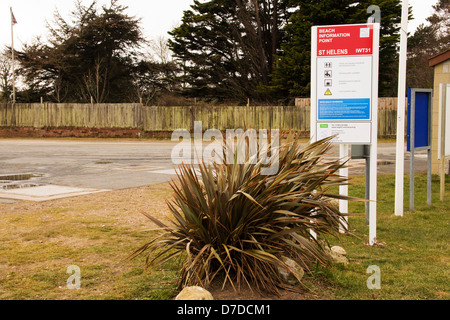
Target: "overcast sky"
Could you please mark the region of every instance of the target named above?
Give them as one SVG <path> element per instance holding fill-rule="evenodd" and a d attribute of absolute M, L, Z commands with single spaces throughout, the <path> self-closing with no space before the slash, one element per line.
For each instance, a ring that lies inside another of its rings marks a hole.
<path fill-rule="evenodd" d="M 0 25 L 2 31 L 0 35 L 0 48 L 11 44 L 10 9 L 12 6 L 15 17 L 18 22 L 14 27 L 15 50 L 20 50 L 23 43 L 28 43 L 36 36 L 46 36 L 47 32 L 46 27 L 46 21 L 53 22 L 53 14 L 57 8 L 64 18 L 67 18 L 74 7 L 75 0 L 1 0 L 0 9 Z M 171 30 L 180 23 L 184 11 L 189 9 L 194 0 L 121 0 L 120 3 L 129 7 L 127 14 L 142 18 L 142 28 L 147 39 L 152 40 L 156 39 L 161 36 L 168 37 L 167 32 Z M 413 13 L 415 20 L 410 23 L 409 30 L 410 32 L 416 29 L 419 24 L 424 23 L 426 18 L 432 14 L 432 5 L 436 4 L 439 0 L 409 0 L 410 5 L 413 7 Z M 99 5 L 109 3 L 109 0 L 98 0 Z M 84 5 L 92 2 L 89 0 L 83 0 Z"/>

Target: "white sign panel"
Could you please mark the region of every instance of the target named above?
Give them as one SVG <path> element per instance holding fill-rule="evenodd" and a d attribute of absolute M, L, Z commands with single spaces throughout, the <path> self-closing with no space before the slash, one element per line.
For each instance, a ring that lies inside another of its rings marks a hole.
<path fill-rule="evenodd" d="M 445 157 L 450 157 L 450 84 L 440 84 L 440 99 L 439 108 L 438 141 L 438 160 L 442 159 L 441 158 L 441 142 L 443 136 L 445 140 Z M 445 118 L 444 122 L 445 124 L 443 129 L 442 127 L 442 117 Z M 445 133 L 443 131 L 445 127 Z"/>
<path fill-rule="evenodd" d="M 371 139 L 371 123 L 334 123 L 321 123 L 318 127 L 317 131 L 317 135 L 318 140 L 320 140 L 331 136 L 338 135 L 333 141 L 335 143 L 339 143 L 339 144 L 351 142 L 351 144 L 363 144 Z"/>

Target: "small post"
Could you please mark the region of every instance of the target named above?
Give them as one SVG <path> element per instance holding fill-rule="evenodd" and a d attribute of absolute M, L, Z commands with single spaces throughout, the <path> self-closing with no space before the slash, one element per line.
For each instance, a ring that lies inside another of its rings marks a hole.
<path fill-rule="evenodd" d="M 370 165 L 371 163 L 369 155 L 365 158 L 366 167 L 365 178 L 365 199 L 368 200 L 370 199 L 370 185 L 371 187 L 370 178 L 370 174 L 371 170 Z M 365 202 L 365 223 L 368 227 L 370 223 L 369 219 L 370 215 L 370 207 L 369 202 Z M 369 151 L 366 153 L 368 154 L 371 152 Z"/>
<path fill-rule="evenodd" d="M 343 162 L 347 161 L 349 157 L 349 144 L 340 144 L 340 161 Z M 343 214 L 348 214 L 348 200 L 339 200 L 339 211 Z M 345 216 L 341 221 L 342 224 L 339 231 L 341 233 L 346 233 L 348 230 L 348 216 Z M 339 193 L 344 196 L 348 196 L 348 185 L 340 185 L 339 188 Z M 340 175 L 347 178 L 349 177 L 349 173 L 348 166 L 344 168 L 340 169 Z"/>
<path fill-rule="evenodd" d="M 428 132 L 428 139 L 427 164 L 427 202 L 428 206 L 432 206 L 432 135 L 433 137 L 432 130 L 433 109 L 433 105 L 432 98 L 433 95 L 432 90 L 429 95 L 428 106 L 428 111 L 429 109 L 428 115 L 429 119 Z"/>
<path fill-rule="evenodd" d="M 432 150 L 430 146 L 428 150 L 427 170 L 427 203 L 430 207 L 432 203 Z"/>
<path fill-rule="evenodd" d="M 410 211 L 414 213 L 414 200 L 415 190 L 414 186 L 415 180 L 414 174 L 415 168 L 415 131 L 415 110 L 416 112 L 415 106 L 416 102 L 415 101 L 415 92 L 411 90 L 410 123 Z"/>
<path fill-rule="evenodd" d="M 377 163 L 378 159 L 377 154 L 377 144 L 372 144 L 370 148 L 370 172 L 371 180 L 370 178 L 369 200 L 371 201 L 369 204 L 369 245 L 372 246 L 376 244 L 377 240 L 376 241 L 377 235 L 377 202 L 376 204 L 377 198 Z"/>

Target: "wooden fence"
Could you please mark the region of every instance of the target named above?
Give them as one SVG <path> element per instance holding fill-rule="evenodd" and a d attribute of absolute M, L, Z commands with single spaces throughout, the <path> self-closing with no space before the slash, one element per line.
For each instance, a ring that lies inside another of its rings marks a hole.
<path fill-rule="evenodd" d="M 291 129 L 297 131 L 310 132 L 310 106 L 309 99 L 298 99 L 295 106 L 225 106 L 209 107 L 199 106 L 185 107 L 143 106 L 139 104 L 55 104 L 51 103 L 35 104 L 0 104 L 0 127 L 62 128 L 130 128 L 142 130 L 146 132 L 159 131 L 171 132 L 177 129 L 193 129 L 194 121 L 202 121 L 204 129 L 217 129 L 221 130 L 243 128 L 252 128 L 256 129 L 277 128 L 283 130 Z M 395 136 L 396 132 L 397 104 L 397 98 L 382 98 L 379 102 L 379 137 L 386 137 Z"/>

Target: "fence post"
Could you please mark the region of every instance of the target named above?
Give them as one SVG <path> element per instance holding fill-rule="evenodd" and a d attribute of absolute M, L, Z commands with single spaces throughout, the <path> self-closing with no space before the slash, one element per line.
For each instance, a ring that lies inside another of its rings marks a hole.
<path fill-rule="evenodd" d="M 136 120 L 136 127 L 139 129 L 143 129 L 143 125 L 142 116 L 143 110 L 142 97 L 141 99 L 141 103 L 136 106 L 136 110 L 135 114 Z"/>

